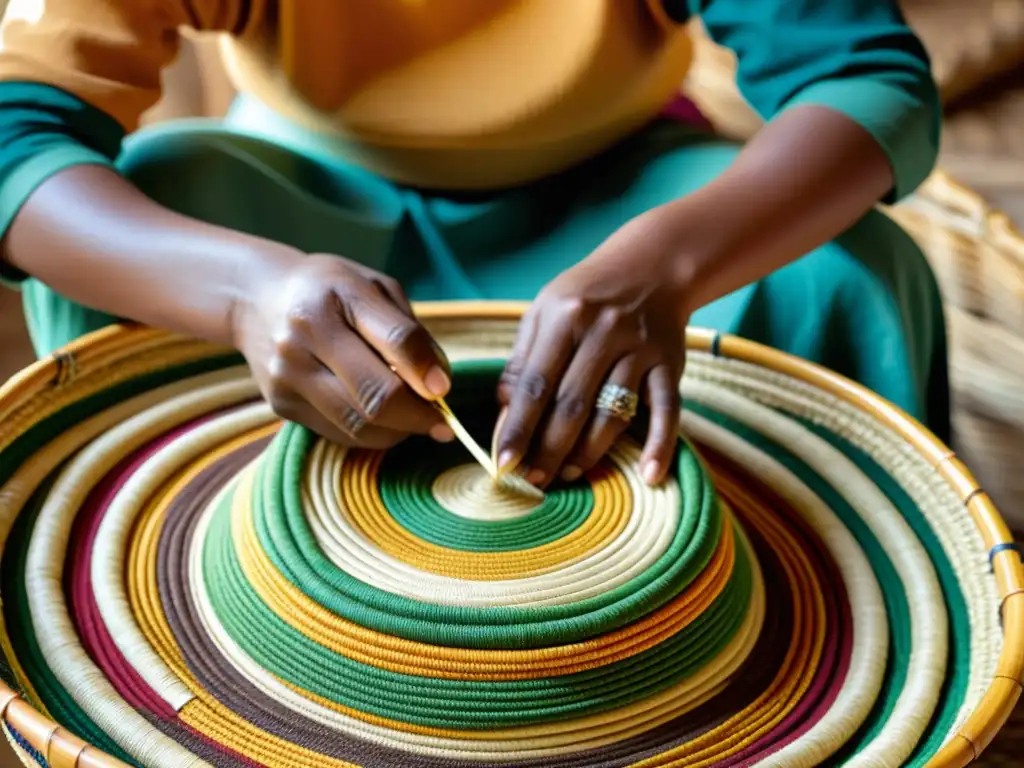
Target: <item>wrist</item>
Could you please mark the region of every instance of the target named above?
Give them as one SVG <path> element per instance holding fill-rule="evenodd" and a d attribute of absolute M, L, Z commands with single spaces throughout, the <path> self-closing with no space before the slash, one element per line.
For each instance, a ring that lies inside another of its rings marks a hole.
<path fill-rule="evenodd" d="M 650 232 L 656 261 L 652 268 L 660 284 L 666 286 L 673 296 L 683 322 L 688 322 L 693 313 L 707 302 L 705 287 L 714 277 L 715 270 L 723 265 L 726 248 L 721 242 L 721 233 L 711 231 L 706 222 L 700 220 L 687 199 L 680 199 L 651 210 L 646 216 L 650 222 L 647 226 Z"/>
<path fill-rule="evenodd" d="M 281 288 L 289 273 L 307 255 L 300 250 L 270 241 L 256 241 L 255 247 L 250 243 L 245 243 L 235 258 L 235 277 L 227 315 L 227 326 L 226 333 L 229 344 L 242 351 L 245 345 L 245 329 L 250 326 L 250 321 Z"/>
<path fill-rule="evenodd" d="M 747 192 L 736 185 L 712 183 L 697 191 L 655 209 L 662 241 L 667 244 L 663 250 L 669 255 L 668 278 L 685 299 L 686 311 L 690 314 L 746 284 L 747 280 L 737 283 L 745 274 L 744 261 L 759 252 L 760 234 L 768 228 L 765 209 L 751 201 Z"/>

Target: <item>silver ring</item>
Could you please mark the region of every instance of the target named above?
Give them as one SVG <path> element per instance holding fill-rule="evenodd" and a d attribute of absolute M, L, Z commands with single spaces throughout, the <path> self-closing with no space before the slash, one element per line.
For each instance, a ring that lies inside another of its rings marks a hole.
<path fill-rule="evenodd" d="M 608 383 L 601 389 L 596 402 L 595 408 L 623 421 L 630 422 L 636 415 L 639 402 L 638 394 L 618 384 Z"/>

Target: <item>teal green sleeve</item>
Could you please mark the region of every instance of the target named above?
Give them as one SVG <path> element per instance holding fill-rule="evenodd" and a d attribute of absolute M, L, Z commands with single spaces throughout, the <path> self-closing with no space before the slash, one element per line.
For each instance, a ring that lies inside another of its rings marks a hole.
<path fill-rule="evenodd" d="M 75 165 L 94 164 L 112 165 L 125 134 L 122 128 L 112 117 L 66 92 L 48 85 L 25 82 L 0 82 L 0 240 L 4 236 L 21 207 L 33 191 L 48 178 L 62 170 Z M 0 280 L 8 284 L 16 283 L 26 277 L 0 260 Z"/>
<path fill-rule="evenodd" d="M 885 202 L 896 202 L 913 192 L 932 171 L 938 153 L 942 109 L 937 87 L 930 70 L 930 59 L 917 35 L 909 28 L 895 0 L 666 0 L 666 6 L 687 3 L 686 12 L 700 16 L 712 40 L 736 53 L 738 64 L 737 84 L 744 97 L 763 118 L 770 120 L 791 107 L 808 104 L 820 105 L 840 111 L 864 127 L 876 139 L 887 154 L 893 169 L 896 184 Z"/>

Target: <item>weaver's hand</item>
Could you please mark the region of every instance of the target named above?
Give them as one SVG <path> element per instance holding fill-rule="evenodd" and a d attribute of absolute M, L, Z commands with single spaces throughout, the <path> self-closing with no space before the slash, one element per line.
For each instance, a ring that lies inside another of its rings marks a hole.
<path fill-rule="evenodd" d="M 527 478 L 542 487 L 558 475 L 573 481 L 600 459 L 628 425 L 640 397 L 646 398 L 650 413 L 641 467 L 645 481 L 655 484 L 664 479 L 676 445 L 679 416 L 678 386 L 685 360 L 684 341 L 688 312 L 683 281 L 677 277 L 677 257 L 652 214 L 630 222 L 585 260 L 560 275 L 543 289 L 521 322 L 518 337 L 499 386 L 499 399 L 506 408 L 497 435 L 498 465 L 504 469 L 517 464 L 528 469 Z"/>
<path fill-rule="evenodd" d="M 394 445 L 409 434 L 428 434 L 444 442 L 454 437 L 429 401 L 448 393 L 450 378 L 446 359 L 433 339 L 415 317 L 402 289 L 394 280 L 350 261 L 331 255 L 313 255 L 298 259 L 281 274 L 269 274 L 233 319 L 236 344 L 246 357 L 266 399 L 281 417 L 301 424 L 339 444 L 379 449 Z"/>

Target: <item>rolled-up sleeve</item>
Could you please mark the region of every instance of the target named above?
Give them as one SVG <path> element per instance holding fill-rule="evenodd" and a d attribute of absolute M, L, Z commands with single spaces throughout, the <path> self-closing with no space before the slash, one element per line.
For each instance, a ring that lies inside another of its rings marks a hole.
<path fill-rule="evenodd" d="M 113 165 L 125 135 L 137 129 L 141 116 L 161 98 L 161 72 L 178 54 L 181 27 L 237 34 L 260 19 L 249 0 L 46 0 L 10 0 L 0 26 L 0 235 L 2 239 L 25 201 L 37 187 L 55 174 L 71 166 L 87 164 Z M 0 281 L 15 282 L 24 277 L 0 259 Z"/>
<path fill-rule="evenodd" d="M 743 96 L 766 121 L 796 106 L 818 105 L 841 112 L 859 124 L 875 138 L 890 160 L 896 185 L 885 202 L 896 202 L 913 192 L 934 169 L 939 146 L 942 110 L 938 90 L 931 72 L 930 59 L 920 39 L 907 24 L 895 0 L 686 0 L 688 13 L 699 16 L 713 41 L 733 51 L 738 59 L 737 84 Z"/>
<path fill-rule="evenodd" d="M 0 237 L 8 229 L 24 202 L 40 184 L 58 172 L 73 166 L 86 164 L 111 165 L 118 152 L 125 131 L 113 118 L 71 94 L 49 85 L 27 82 L 0 82 Z M 0 280 L 9 285 L 19 282 L 25 276 L 0 260 Z"/>

